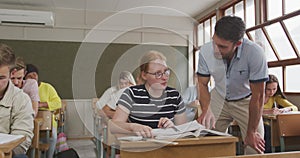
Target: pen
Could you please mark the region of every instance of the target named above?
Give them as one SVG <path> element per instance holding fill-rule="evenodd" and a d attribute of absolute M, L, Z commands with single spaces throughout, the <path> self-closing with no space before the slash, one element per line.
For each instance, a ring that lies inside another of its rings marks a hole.
<path fill-rule="evenodd" d="M 277 108 L 277 104 L 275 100 L 274 104 L 274 108 Z"/>
<path fill-rule="evenodd" d="M 174 127 L 170 127 L 173 129 L 177 132 L 181 132 L 180 131 L 176 126 L 172 126 Z"/>
<path fill-rule="evenodd" d="M 175 126 L 170 127 L 175 130 L 177 132 L 181 131 Z M 165 125 L 167 121 L 166 121 L 162 123 L 162 127 L 165 128 L 164 125 Z"/>

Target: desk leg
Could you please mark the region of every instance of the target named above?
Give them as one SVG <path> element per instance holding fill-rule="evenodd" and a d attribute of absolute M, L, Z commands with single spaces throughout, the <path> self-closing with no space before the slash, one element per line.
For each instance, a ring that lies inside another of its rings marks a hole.
<path fill-rule="evenodd" d="M 276 147 L 274 146 L 272 146 L 272 153 L 275 153 L 276 151 Z"/>
<path fill-rule="evenodd" d="M 36 152 L 35 148 L 31 148 L 30 151 L 30 158 L 34 158 L 35 156 L 35 152 Z"/>
<path fill-rule="evenodd" d="M 11 151 L 7 153 L 4 153 L 4 158 L 12 158 L 12 151 Z"/>
<path fill-rule="evenodd" d="M 115 158 L 116 152 L 116 146 L 117 145 L 113 144 L 111 146 L 111 153 L 110 158 Z"/>
<path fill-rule="evenodd" d="M 5 155 L 4 154 L 1 150 L 0 153 L 0 157 L 3 157 L 4 158 Z"/>

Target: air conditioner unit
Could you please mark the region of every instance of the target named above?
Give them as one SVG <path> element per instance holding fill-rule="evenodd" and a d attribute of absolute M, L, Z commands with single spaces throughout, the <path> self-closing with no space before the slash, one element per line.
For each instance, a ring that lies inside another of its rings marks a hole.
<path fill-rule="evenodd" d="M 13 25 L 30 26 L 34 25 L 35 26 L 44 26 L 53 27 L 54 25 L 54 21 L 53 14 L 52 12 L 44 11 L 40 11 L 24 10 L 20 10 L 4 9 L 0 9 L 0 21 L 2 25 Z"/>

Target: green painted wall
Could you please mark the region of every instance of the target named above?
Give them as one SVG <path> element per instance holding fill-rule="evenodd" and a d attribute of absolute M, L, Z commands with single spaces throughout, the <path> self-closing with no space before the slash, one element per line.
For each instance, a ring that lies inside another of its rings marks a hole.
<path fill-rule="evenodd" d="M 0 40 L 1 43 L 4 43 L 10 46 L 14 49 L 16 55 L 24 58 L 25 62 L 35 64 L 39 69 L 40 73 L 39 77 L 41 81 L 44 81 L 52 84 L 63 99 L 71 99 L 76 98 L 80 99 L 98 97 L 109 87 L 116 84 L 119 72 L 126 70 L 133 72 L 137 69 L 140 57 L 149 50 L 158 50 L 165 54 L 168 60 L 168 64 L 171 68 L 173 72 L 169 81 L 169 85 L 176 88 L 181 92 L 187 85 L 187 76 L 188 64 L 187 60 L 188 48 L 184 46 L 148 45 L 126 44 L 85 43 L 75 42 L 40 41 L 16 40 Z"/>

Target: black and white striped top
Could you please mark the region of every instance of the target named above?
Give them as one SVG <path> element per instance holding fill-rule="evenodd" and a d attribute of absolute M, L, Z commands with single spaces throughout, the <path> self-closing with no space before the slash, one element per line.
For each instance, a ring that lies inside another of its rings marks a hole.
<path fill-rule="evenodd" d="M 133 123 L 137 123 L 150 126 L 152 128 L 157 128 L 159 119 L 162 117 L 167 117 L 173 121 L 174 119 L 174 115 L 179 114 L 185 112 L 185 107 L 181 96 L 177 90 L 173 88 L 167 87 L 164 91 L 162 96 L 158 98 L 151 97 L 145 87 L 145 85 L 136 85 L 138 86 L 133 86 L 126 89 L 121 96 L 117 104 L 122 105 L 129 111 L 129 116 L 128 120 Z"/>

